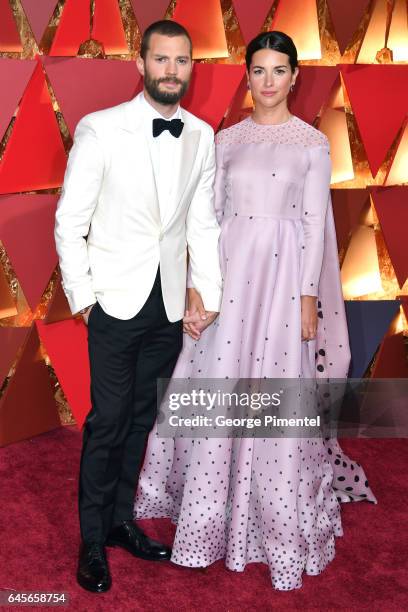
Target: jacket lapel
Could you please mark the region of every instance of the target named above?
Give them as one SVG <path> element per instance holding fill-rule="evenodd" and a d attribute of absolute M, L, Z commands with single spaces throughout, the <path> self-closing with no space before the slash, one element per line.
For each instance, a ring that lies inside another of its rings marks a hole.
<path fill-rule="evenodd" d="M 140 190 L 145 194 L 145 200 L 149 205 L 150 211 L 157 225 L 160 226 L 161 222 L 160 217 L 160 211 L 156 181 L 150 147 L 146 135 L 145 127 L 141 110 L 139 106 L 141 93 L 134 98 L 123 105 L 123 116 L 121 124 L 121 128 L 128 132 L 133 136 L 134 150 L 139 152 L 137 156 L 140 174 L 144 180 L 139 184 Z"/>

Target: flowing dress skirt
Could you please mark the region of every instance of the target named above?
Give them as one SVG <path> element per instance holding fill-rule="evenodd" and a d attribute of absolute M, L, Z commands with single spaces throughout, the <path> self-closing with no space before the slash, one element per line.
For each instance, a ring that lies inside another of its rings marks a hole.
<path fill-rule="evenodd" d="M 362 467 L 344 454 L 336 440 L 325 440 L 321 437 L 309 438 L 197 438 L 159 438 L 155 427 L 150 436 L 135 505 L 135 518 L 169 517 L 177 526 L 172 556 L 172 562 L 189 567 L 205 567 L 223 557 L 230 570 L 243 571 L 248 562 L 263 562 L 269 565 L 273 587 L 288 590 L 301 587 L 303 571 L 310 575 L 318 575 L 335 556 L 335 536 L 342 536 L 339 501 L 366 500 L 376 503 Z M 300 221 L 230 216 L 223 223 L 220 245 L 220 256 L 225 284 L 220 315 L 197 342 L 186 336 L 173 378 L 311 378 L 316 376 L 316 366 L 326 358 L 319 355 L 319 340 L 300 342 L 300 274 L 303 233 Z"/>

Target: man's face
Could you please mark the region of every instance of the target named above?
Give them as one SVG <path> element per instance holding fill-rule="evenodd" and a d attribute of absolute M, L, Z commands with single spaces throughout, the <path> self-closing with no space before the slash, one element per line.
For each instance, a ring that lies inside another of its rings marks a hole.
<path fill-rule="evenodd" d="M 192 64 L 189 40 L 184 36 L 178 36 L 170 37 L 153 32 L 150 38 L 148 49 L 144 61 L 140 56 L 137 61 L 138 68 L 144 79 L 144 86 L 149 95 L 157 102 L 164 105 L 174 105 L 182 98 L 188 88 L 192 70 Z"/>

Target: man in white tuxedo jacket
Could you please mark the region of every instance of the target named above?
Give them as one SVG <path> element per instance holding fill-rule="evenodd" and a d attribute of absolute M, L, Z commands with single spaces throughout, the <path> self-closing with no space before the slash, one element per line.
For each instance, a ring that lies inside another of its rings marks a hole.
<path fill-rule="evenodd" d="M 88 327 L 92 407 L 85 422 L 79 484 L 79 514 L 82 539 L 77 574 L 79 584 L 90 591 L 101 592 L 110 589 L 111 579 L 104 546 L 120 546 L 136 556 L 150 560 L 170 559 L 171 549 L 147 537 L 133 521 L 133 502 L 146 438 L 156 419 L 156 383 L 158 378 L 170 378 L 182 345 L 183 319 L 186 303 L 186 265 L 188 251 L 193 289 L 189 290 L 189 310 L 207 320 L 200 327 L 212 322 L 220 308 L 222 284 L 218 255 L 219 229 L 213 207 L 213 186 L 215 170 L 213 131 L 211 127 L 178 105 L 187 88 L 192 70 L 191 39 L 183 27 L 171 20 L 153 23 L 145 32 L 137 65 L 144 78 L 144 91 L 131 101 L 86 116 L 78 123 L 57 209 L 55 235 L 64 289 L 72 312 L 81 313 Z"/>

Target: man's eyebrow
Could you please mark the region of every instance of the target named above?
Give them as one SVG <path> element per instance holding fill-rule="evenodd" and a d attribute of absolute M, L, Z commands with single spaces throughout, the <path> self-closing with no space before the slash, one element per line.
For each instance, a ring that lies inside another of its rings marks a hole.
<path fill-rule="evenodd" d="M 169 57 L 168 55 L 156 53 L 154 56 L 156 58 L 164 58 L 168 59 Z M 180 55 L 179 57 L 178 55 L 176 59 L 188 59 L 189 57 L 189 55 Z"/>
<path fill-rule="evenodd" d="M 274 66 L 274 68 L 288 68 L 288 66 L 284 65 L 276 65 L 278 66 Z M 252 67 L 254 68 L 252 69 L 259 68 L 264 68 L 264 66 L 256 65 Z"/>

